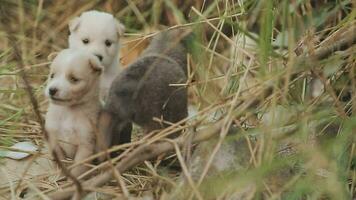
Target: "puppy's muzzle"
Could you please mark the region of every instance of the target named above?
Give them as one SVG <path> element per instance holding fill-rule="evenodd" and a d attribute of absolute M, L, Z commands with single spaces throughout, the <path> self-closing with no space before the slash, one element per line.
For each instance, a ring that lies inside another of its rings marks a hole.
<path fill-rule="evenodd" d="M 58 89 L 56 88 L 50 88 L 49 91 L 50 96 L 53 96 L 57 93 Z"/>
<path fill-rule="evenodd" d="M 101 62 L 103 60 L 103 56 L 99 54 L 95 54 L 95 57 L 96 55 Z"/>

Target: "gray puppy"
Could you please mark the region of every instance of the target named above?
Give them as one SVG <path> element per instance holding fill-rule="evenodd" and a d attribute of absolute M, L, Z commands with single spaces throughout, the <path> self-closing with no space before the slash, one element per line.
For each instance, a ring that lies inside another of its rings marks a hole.
<path fill-rule="evenodd" d="M 135 123 L 142 127 L 146 133 L 161 128 L 167 127 L 168 123 L 153 121 L 155 117 L 171 123 L 175 123 L 187 117 L 187 88 L 184 86 L 173 86 L 169 84 L 181 84 L 187 82 L 186 50 L 182 43 L 183 39 L 188 32 L 180 29 L 167 31 L 160 33 L 153 38 L 150 44 L 138 59 L 121 72 L 113 82 L 110 89 L 108 98 L 102 115 L 106 122 L 105 131 L 108 135 L 112 135 L 119 139 L 121 144 L 131 140 L 131 132 L 118 130 L 118 127 L 126 127 L 128 123 Z M 114 136 L 121 133 L 125 135 Z"/>

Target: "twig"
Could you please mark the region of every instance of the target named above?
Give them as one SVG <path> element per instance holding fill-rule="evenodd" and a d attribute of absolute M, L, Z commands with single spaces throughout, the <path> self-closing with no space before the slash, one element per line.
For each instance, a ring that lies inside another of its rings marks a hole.
<path fill-rule="evenodd" d="M 163 153 L 169 152 L 174 149 L 174 145 L 168 142 L 157 142 L 149 144 L 143 144 L 136 149 L 130 153 L 124 158 L 116 165 L 116 169 L 122 173 L 129 169 L 146 160 L 151 159 Z M 355 43 L 356 39 L 356 35 L 351 34 L 346 37 L 331 45 L 316 50 L 314 56 L 303 54 L 297 58 L 297 64 L 304 63 L 309 60 L 320 60 L 333 53 L 336 49 L 341 48 L 347 48 L 351 46 Z M 200 131 L 196 133 L 194 137 L 193 142 L 198 142 L 206 140 L 214 136 L 219 135 L 220 130 L 224 123 L 220 121 L 212 125 L 208 128 Z M 92 178 L 84 182 L 83 184 L 85 188 L 90 187 L 100 186 L 104 184 L 112 178 L 112 172 L 108 172 Z M 51 199 L 62 199 L 67 198 L 74 192 L 74 188 L 70 187 L 61 191 L 50 194 Z M 180 137 L 174 140 L 178 146 L 182 146 L 184 143 L 183 137 Z M 250 101 L 246 106 L 248 107 L 256 104 L 256 101 Z M 265 96 L 272 94 L 271 88 L 266 88 L 267 93 Z M 241 105 L 240 103 L 235 106 Z"/>
<path fill-rule="evenodd" d="M 149 144 L 143 144 L 138 147 L 116 164 L 115 168 L 122 173 L 131 168 L 144 161 L 157 157 L 163 153 L 170 152 L 174 150 L 174 145 L 171 143 L 166 141 Z M 218 122 L 213 124 L 208 128 L 197 132 L 192 142 L 197 142 L 204 141 L 218 134 L 220 130 L 222 123 Z M 94 177 L 88 180 L 83 183 L 84 189 L 89 188 L 100 186 L 104 184 L 112 178 L 112 172 L 111 170 L 104 173 Z M 75 190 L 76 189 L 72 187 L 70 187 L 61 191 L 55 192 L 49 195 L 51 199 L 64 199 L 70 197 Z M 181 147 L 185 143 L 184 137 L 180 137 L 173 140 L 177 145 Z"/>
<path fill-rule="evenodd" d="M 355 35 L 356 29 L 356 25 L 355 25 L 350 28 L 350 30 L 346 31 L 345 34 L 342 34 L 337 38 L 334 39 L 337 41 L 327 46 L 322 46 L 316 49 L 312 56 L 307 52 L 305 52 L 299 56 L 297 58 L 296 64 L 309 66 L 314 63 L 310 62 L 311 61 L 316 61 L 321 60 L 325 58 L 336 51 L 337 50 L 344 50 L 356 44 L 356 33 Z"/>
<path fill-rule="evenodd" d="M 201 200 L 203 200 L 203 198 L 199 192 L 197 188 L 197 186 L 194 182 L 188 169 L 187 168 L 186 163 L 185 165 L 183 157 L 181 153 L 178 145 L 170 140 L 167 139 L 167 141 L 172 143 L 174 146 L 176 153 L 177 156 L 180 163 L 182 167 L 183 173 L 185 176 L 190 186 L 192 187 L 193 191 L 198 199 Z"/>
<path fill-rule="evenodd" d="M 228 111 L 227 116 L 224 121 L 223 127 L 218 141 L 213 150 L 208 160 L 206 165 L 204 166 L 203 171 L 200 176 L 198 181 L 197 185 L 200 186 L 203 180 L 207 174 L 210 167 L 213 161 L 215 156 L 219 150 L 228 132 L 229 128 L 231 125 L 233 118 L 233 112 L 239 102 L 238 103 L 238 98 L 240 95 L 241 90 L 241 86 L 240 86 L 237 91 L 232 101 L 232 104 Z M 245 80 L 247 76 L 249 69 L 247 69 L 244 74 L 242 78 L 242 80 Z M 191 195 L 189 199 L 193 199 Z M 246 109 L 248 107 L 247 105 Z"/>
<path fill-rule="evenodd" d="M 356 44 L 356 33 L 355 35 L 356 29 L 356 24 L 349 28 L 351 29 L 340 35 L 340 36 L 335 43 L 332 44 L 324 47 L 325 46 L 323 46 L 319 48 L 315 51 L 315 59 L 320 60 L 325 58 L 337 50 L 343 50 L 348 48 L 355 44 Z"/>
<path fill-rule="evenodd" d="M 29 83 L 24 67 L 25 66 L 21 55 L 20 54 L 16 44 L 15 43 L 15 38 L 11 35 L 13 34 L 8 34 L 9 36 L 9 40 L 11 44 L 14 51 L 14 54 L 17 61 L 22 70 L 18 71 L 25 85 L 25 89 L 28 94 L 29 97 L 35 114 L 42 130 L 42 132 L 46 140 L 48 141 L 49 137 L 47 131 L 45 130 L 44 121 L 40 113 L 38 103 L 32 92 L 32 87 Z M 65 176 L 72 180 L 76 187 L 78 194 L 82 194 L 83 192 L 82 186 L 75 176 L 73 176 L 63 163 L 61 161 L 55 150 L 50 147 L 51 152 L 55 161 L 58 165 Z"/>
<path fill-rule="evenodd" d="M 163 141 L 157 141 L 152 143 L 143 143 L 134 150 L 129 153 L 118 162 L 115 167 L 118 171 L 122 173 L 131 168 L 145 161 L 156 157 L 164 153 L 170 152 L 174 150 L 174 146 L 171 142 Z M 223 126 L 226 125 L 226 121 L 218 121 L 204 129 L 197 132 L 193 137 L 192 143 L 198 143 L 220 135 L 220 131 Z M 88 190 L 88 188 L 92 188 L 104 185 L 107 182 L 112 179 L 113 175 L 112 170 L 109 170 L 104 173 L 91 178 L 83 183 L 84 188 L 84 192 Z M 71 196 L 75 189 L 76 188 L 71 187 L 48 195 L 52 199 L 65 199 Z M 251 101 L 251 99 L 247 102 L 243 102 L 235 103 L 236 107 L 241 105 L 243 110 L 249 108 L 252 106 L 256 105 L 256 99 Z M 181 147 L 186 143 L 185 137 L 181 136 L 171 141 Z M 269 91 L 269 88 L 265 90 Z M 269 92 L 269 96 L 271 93 Z"/>

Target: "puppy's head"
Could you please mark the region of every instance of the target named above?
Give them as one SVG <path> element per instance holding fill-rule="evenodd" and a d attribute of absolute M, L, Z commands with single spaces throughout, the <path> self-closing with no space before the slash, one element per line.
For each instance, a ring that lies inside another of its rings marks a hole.
<path fill-rule="evenodd" d="M 105 105 L 105 109 L 109 112 L 118 116 L 122 119 L 134 119 L 135 107 L 135 99 L 138 94 L 138 90 L 139 78 L 138 74 L 134 74 L 131 77 L 131 72 L 126 69 L 116 77 L 112 84 L 110 88 L 109 95 L 107 101 Z M 144 67 L 141 68 L 144 69 Z"/>
<path fill-rule="evenodd" d="M 69 39 L 69 47 L 72 48 L 85 49 L 98 57 L 102 64 L 106 67 L 110 66 L 118 55 L 119 45 L 119 40 L 122 35 L 124 31 L 124 26 L 120 23 L 110 14 L 102 12 L 96 11 L 89 11 L 81 14 L 81 16 L 75 18 L 69 22 L 69 28 L 70 32 Z"/>
<path fill-rule="evenodd" d="M 47 86 L 45 90 L 45 95 L 50 99 L 51 103 L 62 105 L 68 105 L 68 106 L 80 104 L 96 97 L 99 95 L 98 86 L 99 88 L 99 78 L 103 68 L 100 62 L 95 56 L 88 52 L 69 49 L 67 49 L 60 52 L 54 59 L 50 67 L 50 72 Z"/>

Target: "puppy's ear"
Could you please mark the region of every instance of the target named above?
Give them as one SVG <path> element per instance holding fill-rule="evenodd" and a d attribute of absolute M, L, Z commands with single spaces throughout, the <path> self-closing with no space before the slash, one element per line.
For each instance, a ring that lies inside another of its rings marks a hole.
<path fill-rule="evenodd" d="M 80 23 L 80 17 L 76 17 L 68 22 L 70 23 L 68 24 L 70 33 L 72 33 L 76 31 L 79 27 Z"/>
<path fill-rule="evenodd" d="M 121 35 L 122 37 L 125 31 L 125 26 L 117 20 L 115 18 L 116 28 L 119 38 Z"/>
<path fill-rule="evenodd" d="M 95 56 L 91 56 L 93 57 L 90 57 L 89 61 L 89 65 L 93 71 L 99 73 L 97 74 L 101 74 L 104 69 L 104 68 L 101 64 L 99 60 Z"/>

